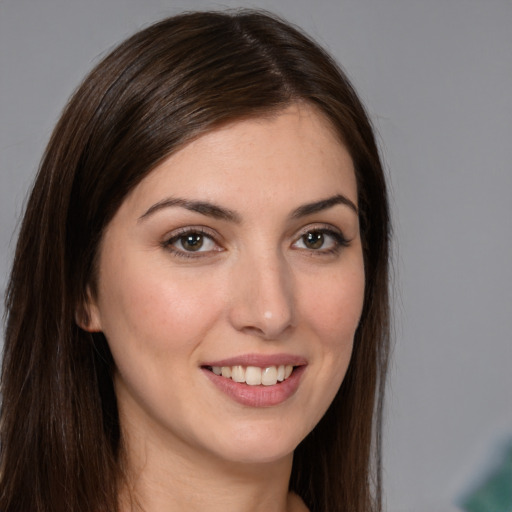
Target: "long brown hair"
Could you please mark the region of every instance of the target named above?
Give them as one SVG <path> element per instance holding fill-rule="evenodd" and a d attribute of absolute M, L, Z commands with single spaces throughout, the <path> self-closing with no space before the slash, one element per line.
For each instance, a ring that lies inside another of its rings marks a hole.
<path fill-rule="evenodd" d="M 120 45 L 91 72 L 69 102 L 51 138 L 33 187 L 21 228 L 6 300 L 7 321 L 1 387 L 3 397 L 0 428 L 0 509 L 4 512 L 111 512 L 117 510 L 117 494 L 123 478 L 120 429 L 112 377 L 114 362 L 102 333 L 89 334 L 77 327 L 88 286 L 94 286 L 96 257 L 103 232 L 128 192 L 163 160 L 193 138 L 225 122 L 277 112 L 296 100 L 311 103 L 329 119 L 353 158 L 355 164 L 366 277 L 365 301 L 350 366 L 339 392 L 325 416 L 295 452 L 290 487 L 302 497 L 311 511 L 379 512 L 380 508 L 380 435 L 384 382 L 388 351 L 388 255 L 389 221 L 384 177 L 370 122 L 349 81 L 326 53 L 294 27 L 265 13 L 251 11 L 190 13 L 166 19 L 138 33 Z"/>

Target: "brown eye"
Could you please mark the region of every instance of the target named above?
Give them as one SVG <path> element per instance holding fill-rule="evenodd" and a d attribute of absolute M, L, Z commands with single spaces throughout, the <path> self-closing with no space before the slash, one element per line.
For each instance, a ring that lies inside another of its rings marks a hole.
<path fill-rule="evenodd" d="M 186 256 L 190 257 L 195 256 L 205 256 L 213 252 L 218 252 L 223 249 L 215 242 L 213 236 L 196 229 L 184 229 L 179 232 L 163 243 L 163 247 L 170 251 L 177 256 Z"/>
<path fill-rule="evenodd" d="M 343 247 L 348 246 L 349 241 L 345 239 L 342 233 L 331 228 L 325 228 L 314 228 L 307 231 L 304 231 L 293 245 L 294 248 L 306 250 L 314 252 L 318 254 L 327 254 L 338 251 Z"/>
<path fill-rule="evenodd" d="M 182 236 L 178 239 L 179 243 L 184 250 L 193 252 L 198 251 L 203 247 L 204 241 L 204 236 L 199 233 L 189 233 L 189 234 Z"/>
<path fill-rule="evenodd" d="M 319 249 L 323 246 L 325 241 L 324 233 L 319 231 L 312 231 L 303 235 L 302 239 L 305 247 L 309 249 Z"/>

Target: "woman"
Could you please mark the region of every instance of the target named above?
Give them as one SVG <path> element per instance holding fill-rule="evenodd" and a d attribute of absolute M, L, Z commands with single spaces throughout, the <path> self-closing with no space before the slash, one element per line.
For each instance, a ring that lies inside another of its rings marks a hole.
<path fill-rule="evenodd" d="M 2 376 L 1 468 L 0 509 L 4 511 L 172 511 L 177 510 L 380 511 L 380 426 L 388 344 L 387 258 L 389 226 L 384 178 L 370 123 L 352 87 L 330 58 L 303 34 L 281 21 L 259 12 L 195 13 L 169 18 L 136 34 L 113 51 L 89 75 L 68 104 L 48 145 L 22 224 L 7 297 L 7 323 Z"/>

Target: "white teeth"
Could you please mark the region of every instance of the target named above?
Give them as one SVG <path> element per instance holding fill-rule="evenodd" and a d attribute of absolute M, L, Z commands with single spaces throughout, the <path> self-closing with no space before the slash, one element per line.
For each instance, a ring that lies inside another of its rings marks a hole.
<path fill-rule="evenodd" d="M 248 385 L 253 385 L 251 386 L 260 385 L 262 382 L 262 372 L 261 368 L 252 366 L 249 366 L 248 368 L 247 366 L 245 380 Z"/>
<path fill-rule="evenodd" d="M 252 366 L 246 367 L 239 365 L 233 366 L 222 366 L 224 367 L 215 366 L 211 367 L 211 371 L 215 374 L 226 378 L 230 378 L 234 381 L 240 383 L 245 383 L 252 386 L 262 385 L 267 386 L 272 386 L 287 379 L 293 372 L 293 365 L 288 365 L 270 366 L 263 368 Z"/>
<path fill-rule="evenodd" d="M 261 375 L 261 383 L 266 386 L 274 385 L 277 384 L 277 370 L 275 366 L 271 366 L 266 368 L 262 370 Z"/>
<path fill-rule="evenodd" d="M 246 377 L 246 373 L 245 369 L 241 366 L 234 366 L 232 367 L 231 376 L 232 380 L 240 383 L 245 382 Z"/>

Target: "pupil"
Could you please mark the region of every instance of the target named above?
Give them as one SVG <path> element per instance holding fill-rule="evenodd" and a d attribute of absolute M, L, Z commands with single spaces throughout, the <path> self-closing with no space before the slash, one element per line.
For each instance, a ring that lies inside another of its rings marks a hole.
<path fill-rule="evenodd" d="M 188 250 L 193 251 L 197 251 L 202 247 L 203 243 L 203 236 L 200 234 L 190 234 L 183 237 L 182 242 L 183 247 Z"/>
<path fill-rule="evenodd" d="M 319 232 L 310 232 L 305 235 L 304 240 L 306 246 L 312 249 L 317 249 L 321 248 L 324 242 L 324 237 L 323 233 Z"/>

